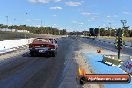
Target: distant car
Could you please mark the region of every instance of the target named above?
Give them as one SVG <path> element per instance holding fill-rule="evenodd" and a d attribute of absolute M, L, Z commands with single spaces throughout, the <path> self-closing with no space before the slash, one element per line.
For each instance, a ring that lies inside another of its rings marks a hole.
<path fill-rule="evenodd" d="M 56 40 L 52 38 L 38 38 L 34 39 L 32 43 L 29 44 L 30 55 L 33 56 L 35 56 L 41 54 L 45 54 L 49 55 L 53 57 L 56 57 L 54 56 L 58 53 L 57 52 L 58 45 Z"/>

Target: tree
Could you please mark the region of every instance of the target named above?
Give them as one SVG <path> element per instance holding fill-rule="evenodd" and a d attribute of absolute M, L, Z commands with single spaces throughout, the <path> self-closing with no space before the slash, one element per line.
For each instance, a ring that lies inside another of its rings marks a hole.
<path fill-rule="evenodd" d="M 24 30 L 26 30 L 30 32 L 30 33 L 39 34 L 52 34 L 57 35 L 62 34 L 63 35 L 67 33 L 66 30 L 67 29 L 60 30 L 56 28 L 48 27 L 37 27 L 22 25 L 17 26 L 19 25 L 12 25 L 8 27 L 7 25 L 0 24 L 0 28 L 7 28 L 7 27 L 11 29 Z"/>

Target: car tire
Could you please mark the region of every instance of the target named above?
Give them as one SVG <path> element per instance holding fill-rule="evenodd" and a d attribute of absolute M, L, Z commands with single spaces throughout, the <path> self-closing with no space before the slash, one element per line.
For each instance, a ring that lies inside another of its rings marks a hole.
<path fill-rule="evenodd" d="M 30 52 L 31 57 L 35 57 L 36 55 L 36 53 L 31 51 Z"/>
<path fill-rule="evenodd" d="M 80 84 L 83 85 L 87 82 L 87 79 L 85 77 L 81 77 L 80 80 Z"/>
<path fill-rule="evenodd" d="M 53 56 L 51 57 L 55 57 L 56 55 L 56 53 L 54 51 L 51 55 Z"/>

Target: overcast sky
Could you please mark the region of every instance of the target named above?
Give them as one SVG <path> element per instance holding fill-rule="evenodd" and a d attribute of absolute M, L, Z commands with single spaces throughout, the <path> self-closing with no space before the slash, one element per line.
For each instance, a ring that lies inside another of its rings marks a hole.
<path fill-rule="evenodd" d="M 105 27 L 109 26 L 110 22 L 112 27 L 120 27 L 122 26 L 120 20 L 127 20 L 129 26 L 132 26 L 132 10 L 131 3 L 132 5 L 132 0 L 1 0 L 0 7 L 0 23 L 3 24 L 7 24 L 6 20 L 6 16 L 9 16 L 9 23 L 10 25 L 15 24 L 23 24 L 36 26 L 40 26 L 41 24 L 41 19 L 43 23 L 43 26 L 49 26 L 61 28 L 65 28 L 69 30 L 70 31 L 80 31 L 85 30 L 91 27 L 100 27 L 98 26 Z"/>

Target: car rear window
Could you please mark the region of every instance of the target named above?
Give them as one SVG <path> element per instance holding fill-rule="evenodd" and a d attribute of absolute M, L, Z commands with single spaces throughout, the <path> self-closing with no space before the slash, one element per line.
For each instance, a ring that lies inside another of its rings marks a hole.
<path fill-rule="evenodd" d="M 45 42 L 51 42 L 49 39 L 39 38 L 35 39 L 34 38 L 34 42 L 40 42 L 38 41 Z"/>

